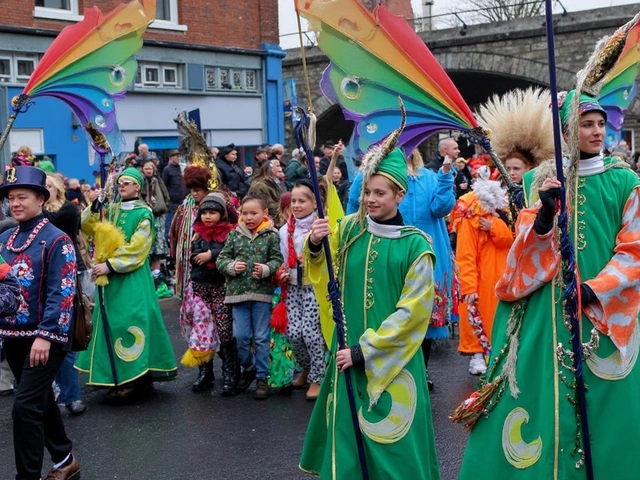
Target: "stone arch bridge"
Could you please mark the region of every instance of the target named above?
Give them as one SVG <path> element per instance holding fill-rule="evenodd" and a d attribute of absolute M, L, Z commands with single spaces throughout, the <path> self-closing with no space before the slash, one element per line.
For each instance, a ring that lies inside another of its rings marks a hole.
<path fill-rule="evenodd" d="M 472 109 L 494 94 L 501 94 L 514 88 L 532 86 L 549 87 L 547 49 L 544 17 L 531 17 L 511 21 L 475 25 L 423 32 L 419 34 L 440 63 L 450 76 Z M 557 77 L 559 90 L 569 90 L 574 87 L 576 73 L 583 68 L 597 41 L 631 19 L 640 11 L 640 3 L 554 15 Z M 330 61 L 317 47 L 305 48 L 315 114 L 318 118 L 317 135 L 318 145 L 327 140 L 349 139 L 353 128 L 352 122 L 345 121 L 339 106 L 333 104 L 322 95 L 319 88 L 320 77 Z M 307 105 L 305 81 L 299 49 L 288 50 L 283 65 L 283 79 L 294 78 L 299 104 Z M 640 101 L 627 116 L 625 127 L 627 139 L 640 148 Z M 287 144 L 292 149 L 294 143 L 288 127 Z"/>

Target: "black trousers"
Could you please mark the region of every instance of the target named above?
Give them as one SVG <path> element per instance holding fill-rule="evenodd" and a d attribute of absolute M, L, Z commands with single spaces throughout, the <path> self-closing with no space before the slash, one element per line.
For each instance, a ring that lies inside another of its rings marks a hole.
<path fill-rule="evenodd" d="M 15 457 L 17 471 L 16 480 L 40 480 L 45 446 L 48 450 L 54 463 L 62 462 L 72 450 L 72 443 L 66 434 L 60 411 L 55 401 L 52 385 L 66 355 L 61 346 L 52 342 L 48 363 L 43 366 L 29 367 L 29 357 L 34 339 L 4 339 L 4 349 L 6 358 L 18 384 L 15 396 L 12 414 Z"/>

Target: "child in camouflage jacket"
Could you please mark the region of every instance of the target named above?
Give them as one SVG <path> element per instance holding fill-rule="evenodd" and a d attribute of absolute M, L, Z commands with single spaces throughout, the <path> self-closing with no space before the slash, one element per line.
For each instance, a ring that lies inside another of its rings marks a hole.
<path fill-rule="evenodd" d="M 233 329 L 243 373 L 237 386 L 237 391 L 244 391 L 257 377 L 255 399 L 268 399 L 268 388 L 267 384 L 270 332 L 271 304 L 275 286 L 272 282 L 273 276 L 283 263 L 283 259 L 279 246 L 279 235 L 268 215 L 266 201 L 260 197 L 249 195 L 243 199 L 238 227 L 229 234 L 225 245 L 217 260 L 217 269 L 227 277 L 225 304 L 232 304 Z M 251 350 L 252 336 L 255 344 L 255 356 Z"/>

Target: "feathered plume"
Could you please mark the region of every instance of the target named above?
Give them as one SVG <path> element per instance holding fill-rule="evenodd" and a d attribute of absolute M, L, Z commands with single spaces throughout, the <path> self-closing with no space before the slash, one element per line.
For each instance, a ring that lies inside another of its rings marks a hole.
<path fill-rule="evenodd" d="M 550 106 L 550 95 L 548 90 L 530 88 L 525 90 L 517 89 L 509 92 L 502 96 L 495 95 L 487 102 L 480 106 L 478 118 L 479 123 L 490 130 L 489 138 L 496 153 L 501 159 L 505 160 L 515 151 L 533 159 L 531 167 L 535 167 L 545 160 L 553 158 L 554 154 L 553 129 L 553 121 Z"/>
<path fill-rule="evenodd" d="M 571 107 L 568 123 L 570 164 L 566 173 L 567 179 L 566 183 L 569 187 L 568 192 L 570 197 L 574 195 L 573 188 L 577 174 L 577 167 L 580 156 L 579 141 L 579 128 L 580 114 L 579 109 L 581 93 L 586 93 L 598 99 L 602 87 L 608 74 L 615 68 L 625 48 L 629 33 L 638 21 L 639 13 L 634 19 L 621 27 L 611 35 L 603 38 L 597 43 L 593 53 L 584 68 L 577 73 L 576 92 Z"/>
<path fill-rule="evenodd" d="M 625 48 L 629 32 L 637 24 L 640 14 L 638 14 L 631 21 L 617 29 L 610 37 L 602 39 L 596 47 L 596 51 L 583 71 L 577 75 L 584 75 L 584 82 L 581 90 L 597 98 L 600 91 L 601 84 L 609 73 L 617 63 Z"/>
<path fill-rule="evenodd" d="M 398 101 L 401 114 L 401 125 L 395 130 L 381 143 L 370 148 L 363 158 L 361 169 L 363 175 L 362 182 L 362 190 L 360 196 L 360 204 L 359 215 L 361 220 L 364 220 L 366 213 L 366 205 L 364 191 L 364 187 L 369 180 L 375 173 L 379 164 L 396 146 L 406 124 L 406 112 L 404 103 L 399 96 Z"/>
<path fill-rule="evenodd" d="M 185 112 L 180 112 L 175 120 L 180 136 L 180 150 L 184 153 L 189 164 L 202 166 L 210 170 L 212 175 L 208 185 L 210 191 L 217 190 L 219 182 L 218 171 L 213 157 L 204 139 L 198 129 L 194 121 L 188 120 Z"/>

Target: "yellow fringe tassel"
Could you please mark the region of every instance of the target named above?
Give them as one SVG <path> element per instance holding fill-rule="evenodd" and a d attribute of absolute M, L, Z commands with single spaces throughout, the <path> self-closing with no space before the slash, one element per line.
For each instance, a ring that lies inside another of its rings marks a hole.
<path fill-rule="evenodd" d="M 206 363 L 212 359 L 214 355 L 214 351 L 209 351 L 201 352 L 190 349 L 187 350 L 181 359 L 181 364 L 188 367 L 196 367 L 202 365 Z"/>
<path fill-rule="evenodd" d="M 95 246 L 94 259 L 96 263 L 103 263 L 113 256 L 116 250 L 125 243 L 125 236 L 123 231 L 108 221 L 101 221 L 97 226 L 94 233 Z M 106 275 L 101 275 L 95 279 L 95 285 L 104 286 L 109 283 Z"/>

